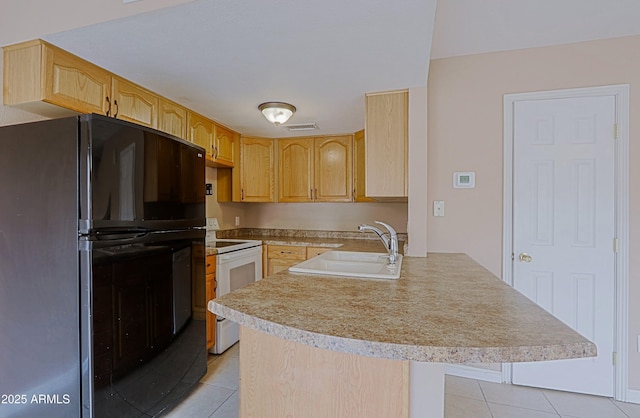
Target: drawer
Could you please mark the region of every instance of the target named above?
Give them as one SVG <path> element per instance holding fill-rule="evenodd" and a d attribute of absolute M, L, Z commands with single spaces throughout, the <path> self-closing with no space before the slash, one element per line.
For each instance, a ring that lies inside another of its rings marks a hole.
<path fill-rule="evenodd" d="M 306 246 L 291 246 L 269 245 L 268 248 L 268 259 L 275 258 L 279 259 L 296 260 L 306 260 Z"/>
<path fill-rule="evenodd" d="M 215 273 L 216 269 L 216 259 L 215 255 L 213 256 L 207 256 L 206 259 L 206 274 L 210 274 Z"/>
<path fill-rule="evenodd" d="M 334 248 L 328 247 L 307 247 L 306 254 L 306 259 L 309 259 L 321 254 L 332 250 Z"/>

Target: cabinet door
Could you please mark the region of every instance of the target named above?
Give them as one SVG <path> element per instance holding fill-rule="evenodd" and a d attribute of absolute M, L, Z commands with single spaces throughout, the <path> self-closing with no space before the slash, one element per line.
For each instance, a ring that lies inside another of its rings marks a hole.
<path fill-rule="evenodd" d="M 268 275 L 270 276 L 282 271 L 286 270 L 290 267 L 301 262 L 295 260 L 277 259 L 270 259 L 268 263 Z"/>
<path fill-rule="evenodd" d="M 208 158 L 211 160 L 214 129 L 214 125 L 212 121 L 198 114 L 192 112 L 188 112 L 188 133 L 187 137 L 189 141 L 194 143 L 202 147 L 206 150 Z"/>
<path fill-rule="evenodd" d="M 106 114 L 109 109 L 107 99 L 110 95 L 111 77 L 110 73 L 98 67 L 53 46 L 46 44 L 44 48 L 45 62 L 45 86 L 43 100 L 50 103 L 82 113 L 93 113 Z"/>
<path fill-rule="evenodd" d="M 278 139 L 278 155 L 279 159 L 278 172 L 278 202 L 311 202 L 314 197 L 314 170 L 313 151 L 314 145 L 313 138 L 294 138 L 290 139 Z"/>
<path fill-rule="evenodd" d="M 326 202 L 347 202 L 352 201 L 352 135 L 336 136 L 315 139 L 315 173 L 314 200 Z"/>
<path fill-rule="evenodd" d="M 274 176 L 275 172 L 274 161 L 274 140 L 257 138 L 242 137 L 240 140 L 240 153 L 241 159 L 240 166 L 241 180 L 240 184 L 241 188 L 241 200 L 245 202 L 274 202 L 275 198 L 274 187 Z"/>
<path fill-rule="evenodd" d="M 407 179 L 408 137 L 408 91 L 366 95 L 366 127 L 365 131 L 366 163 L 366 195 L 373 197 L 404 197 L 408 196 Z"/>
<path fill-rule="evenodd" d="M 187 109 L 165 99 L 159 99 L 158 118 L 158 129 L 165 132 L 182 139 L 187 139 Z"/>
<path fill-rule="evenodd" d="M 269 276 L 281 271 L 285 270 L 294 265 L 297 264 L 306 259 L 306 246 L 274 245 L 267 245 L 267 252 L 268 266 L 267 273 Z"/>
<path fill-rule="evenodd" d="M 234 132 L 215 123 L 215 136 L 212 150 L 213 158 L 213 162 L 221 166 L 232 167 L 234 166 L 234 144 L 235 136 Z"/>
<path fill-rule="evenodd" d="M 355 202 L 370 202 L 375 200 L 365 196 L 366 176 L 365 153 L 365 135 L 364 130 L 354 133 L 353 170 L 353 198 Z"/>
<path fill-rule="evenodd" d="M 333 248 L 331 247 L 307 247 L 306 250 L 306 259 L 309 259 L 329 251 L 333 250 Z"/>
<path fill-rule="evenodd" d="M 159 97 L 147 90 L 133 83 L 118 77 L 113 76 L 112 79 L 112 93 L 113 101 L 111 111 L 111 115 L 120 119 L 136 123 L 153 128 L 157 128 L 157 120 L 159 101 Z"/>

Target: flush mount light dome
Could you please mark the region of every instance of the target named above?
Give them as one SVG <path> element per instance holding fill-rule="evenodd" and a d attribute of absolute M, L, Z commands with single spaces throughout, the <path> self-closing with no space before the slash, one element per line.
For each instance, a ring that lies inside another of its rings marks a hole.
<path fill-rule="evenodd" d="M 259 105 L 258 108 L 262 113 L 267 120 L 275 125 L 279 125 L 287 122 L 296 110 L 295 106 L 287 103 L 279 102 L 267 102 Z"/>

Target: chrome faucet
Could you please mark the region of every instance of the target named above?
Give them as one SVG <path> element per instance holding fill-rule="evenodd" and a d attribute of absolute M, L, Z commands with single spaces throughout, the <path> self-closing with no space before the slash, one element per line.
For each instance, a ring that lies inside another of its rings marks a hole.
<path fill-rule="evenodd" d="M 362 232 L 370 231 L 376 233 L 385 246 L 388 252 L 389 256 L 389 265 L 392 266 L 396 263 L 398 256 L 398 243 L 397 234 L 393 227 L 383 222 L 379 221 L 374 222 L 381 225 L 387 229 L 389 237 L 387 237 L 385 232 L 376 227 L 365 224 L 358 225 L 358 230 Z"/>

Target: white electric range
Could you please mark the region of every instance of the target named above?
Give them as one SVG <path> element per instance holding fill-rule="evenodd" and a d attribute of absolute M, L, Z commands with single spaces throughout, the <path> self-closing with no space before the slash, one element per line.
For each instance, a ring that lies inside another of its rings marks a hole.
<path fill-rule="evenodd" d="M 216 297 L 220 297 L 257 281 L 262 278 L 262 240 L 216 239 L 214 232 L 213 237 L 208 233 L 205 242 L 207 247 L 217 249 L 216 264 Z M 209 351 L 214 354 L 221 354 L 239 340 L 239 325 L 217 315 L 216 324 L 216 339 L 214 347 Z"/>

